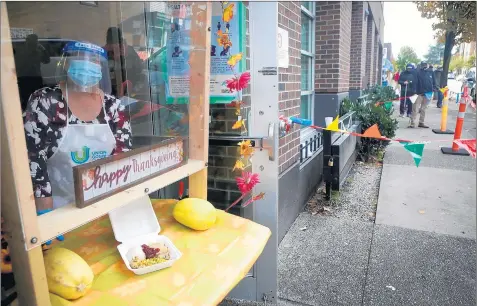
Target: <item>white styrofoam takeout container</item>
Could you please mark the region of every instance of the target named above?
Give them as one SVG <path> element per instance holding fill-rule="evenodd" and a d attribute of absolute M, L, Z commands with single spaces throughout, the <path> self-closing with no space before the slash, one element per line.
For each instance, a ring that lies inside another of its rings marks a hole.
<path fill-rule="evenodd" d="M 146 194 L 145 196 L 128 204 L 109 212 L 109 216 L 114 234 L 116 240 L 121 243 L 117 248 L 125 264 L 129 270 L 138 275 L 141 275 L 160 270 L 172 266 L 174 262 L 180 258 L 182 254 L 166 236 L 158 235 L 161 229 L 149 198 Z M 139 247 L 143 244 L 150 244 L 163 242 L 169 249 L 170 255 L 170 259 L 165 262 L 144 268 L 132 269 L 129 264 L 130 258 L 127 258 L 127 254 L 130 249 L 134 247 Z"/>

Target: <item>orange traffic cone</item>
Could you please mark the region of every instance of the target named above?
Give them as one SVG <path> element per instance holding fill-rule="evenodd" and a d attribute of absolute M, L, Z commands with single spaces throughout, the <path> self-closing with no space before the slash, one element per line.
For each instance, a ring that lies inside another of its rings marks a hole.
<path fill-rule="evenodd" d="M 465 149 L 461 149 L 454 141 L 460 139 L 461 139 L 462 130 L 464 121 L 464 118 L 469 97 L 468 91 L 468 87 L 464 87 L 464 91 L 462 97 L 459 102 L 459 112 L 457 118 L 456 125 L 452 147 L 441 147 L 442 154 L 459 155 L 468 156 L 469 154 Z"/>

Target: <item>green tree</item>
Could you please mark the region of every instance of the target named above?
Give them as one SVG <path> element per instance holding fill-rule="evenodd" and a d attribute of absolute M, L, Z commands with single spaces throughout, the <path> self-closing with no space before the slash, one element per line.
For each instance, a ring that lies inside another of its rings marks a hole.
<path fill-rule="evenodd" d="M 452 55 L 452 50 L 454 45 L 475 40 L 476 32 L 476 26 L 475 22 L 476 14 L 476 1 L 464 1 L 460 2 L 454 1 L 433 1 L 431 2 L 414 2 L 421 13 L 421 17 L 437 20 L 433 24 L 433 28 L 436 32 L 436 36 L 439 42 L 445 42 L 443 61 L 443 72 L 441 75 L 440 86 L 447 86 L 447 76 Z"/>
<path fill-rule="evenodd" d="M 436 65 L 440 65 L 442 64 L 444 51 L 445 45 L 441 43 L 436 43 L 438 44 L 429 46 L 429 48 L 428 52 L 424 57 L 424 58 L 429 64 Z"/>
<path fill-rule="evenodd" d="M 420 61 L 414 49 L 408 46 L 402 46 L 400 50 L 396 61 L 396 65 L 398 69 L 398 70 L 403 71 L 408 63 L 414 63 L 417 65 Z"/>
<path fill-rule="evenodd" d="M 461 69 L 464 68 L 465 64 L 465 62 L 462 56 L 453 56 L 450 62 L 448 71 L 451 72 L 456 72 Z"/>
<path fill-rule="evenodd" d="M 470 69 L 468 68 L 476 67 L 476 55 L 474 54 L 469 57 L 469 58 L 466 62 L 464 66 L 464 67 Z"/>

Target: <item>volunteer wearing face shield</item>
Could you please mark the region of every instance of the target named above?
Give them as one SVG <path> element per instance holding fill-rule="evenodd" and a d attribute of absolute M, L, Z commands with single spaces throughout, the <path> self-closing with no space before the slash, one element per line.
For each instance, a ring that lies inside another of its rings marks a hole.
<path fill-rule="evenodd" d="M 64 47 L 62 57 L 57 68 L 58 85 L 52 88 L 48 87 L 38 90 L 31 95 L 24 117 L 24 124 L 37 213 L 42 214 L 75 201 L 72 168 L 77 165 L 83 164 L 115 154 L 131 150 L 132 145 L 130 122 L 120 101 L 110 94 L 111 88 L 106 56 L 104 49 L 93 44 L 81 42 L 70 42 Z"/>

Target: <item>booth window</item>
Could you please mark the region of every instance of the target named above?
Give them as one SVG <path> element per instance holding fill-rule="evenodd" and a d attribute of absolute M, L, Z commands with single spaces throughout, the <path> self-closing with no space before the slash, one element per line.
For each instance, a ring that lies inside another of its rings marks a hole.
<path fill-rule="evenodd" d="M 197 159 L 188 151 L 204 136 L 189 137 L 189 122 L 197 126 L 192 133 L 203 133 L 205 124 L 199 128 L 200 121 L 191 119 L 200 117 L 204 105 L 206 72 L 205 63 L 205 40 L 208 33 L 197 16 L 204 9 L 202 4 L 180 4 L 166 2 L 91 2 L 10 2 L 6 4 L 11 30 L 13 51 L 31 176 L 38 215 L 47 215 L 59 208 L 83 208 L 180 167 L 195 167 L 192 172 L 183 171 L 171 181 L 162 180 L 147 189 L 151 192 L 170 185 L 205 167 L 205 162 L 201 157 Z M 106 214 L 109 209 L 102 204 L 102 208 Z M 98 9 L 92 10 L 86 5 L 93 5 Z M 94 217 L 91 213 L 83 222 Z M 58 231 L 52 229 L 48 235 Z"/>

